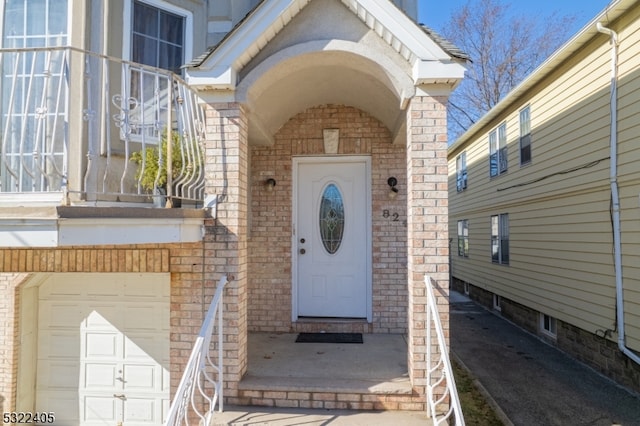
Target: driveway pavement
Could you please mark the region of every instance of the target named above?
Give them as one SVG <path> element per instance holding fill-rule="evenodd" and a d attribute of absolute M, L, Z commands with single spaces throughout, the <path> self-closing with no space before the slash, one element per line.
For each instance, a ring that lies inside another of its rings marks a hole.
<path fill-rule="evenodd" d="M 532 426 L 538 425 L 551 426 L 584 426 L 640 425 L 640 396 L 617 385 L 612 381 L 527 332 L 477 304 L 463 295 L 452 291 L 450 299 L 451 306 L 450 329 L 452 353 L 472 374 L 495 402 L 508 424 Z"/>

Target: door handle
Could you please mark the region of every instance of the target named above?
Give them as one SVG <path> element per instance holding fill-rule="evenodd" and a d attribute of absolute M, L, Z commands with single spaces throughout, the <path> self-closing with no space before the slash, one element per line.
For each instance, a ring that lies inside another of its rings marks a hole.
<path fill-rule="evenodd" d="M 123 400 L 127 399 L 126 398 L 126 395 L 124 394 L 113 394 L 113 397 Z"/>
<path fill-rule="evenodd" d="M 300 255 L 301 254 L 305 254 L 306 252 L 307 251 L 303 248 L 299 250 Z"/>

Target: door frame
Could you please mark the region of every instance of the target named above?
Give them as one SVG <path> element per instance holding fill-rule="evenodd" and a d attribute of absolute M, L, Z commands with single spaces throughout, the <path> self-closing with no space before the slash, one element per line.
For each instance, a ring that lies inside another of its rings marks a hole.
<path fill-rule="evenodd" d="M 298 322 L 298 249 L 297 241 L 298 205 L 299 165 L 304 164 L 330 164 L 365 163 L 365 182 L 366 210 L 365 214 L 366 226 L 366 239 L 365 243 L 366 251 L 365 277 L 366 281 L 366 300 L 367 322 L 372 323 L 373 313 L 372 280 L 373 273 L 372 266 L 372 202 L 371 179 L 371 157 L 367 155 L 326 155 L 322 156 L 292 156 L 292 232 L 291 236 L 292 288 L 292 322 Z"/>

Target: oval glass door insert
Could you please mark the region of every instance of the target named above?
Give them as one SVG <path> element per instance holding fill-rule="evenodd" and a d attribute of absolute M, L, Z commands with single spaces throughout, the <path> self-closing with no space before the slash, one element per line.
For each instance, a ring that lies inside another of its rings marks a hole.
<path fill-rule="evenodd" d="M 330 184 L 325 187 L 320 203 L 319 220 L 320 235 L 324 246 L 328 253 L 332 254 L 336 253 L 340 246 L 343 237 L 344 227 L 344 207 L 343 198 L 338 188 L 335 184 Z"/>

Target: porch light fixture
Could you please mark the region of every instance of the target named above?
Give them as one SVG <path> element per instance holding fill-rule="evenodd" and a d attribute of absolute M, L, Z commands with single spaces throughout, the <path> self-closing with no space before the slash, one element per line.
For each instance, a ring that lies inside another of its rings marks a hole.
<path fill-rule="evenodd" d="M 389 177 L 387 181 L 388 186 L 389 184 L 390 190 L 388 194 L 389 199 L 394 199 L 396 198 L 398 193 L 398 189 L 396 187 L 397 183 L 397 179 L 394 177 Z"/>
<path fill-rule="evenodd" d="M 276 185 L 276 180 L 272 178 L 268 178 L 264 183 L 264 185 L 266 189 L 268 192 L 272 192 L 274 188 Z"/>

